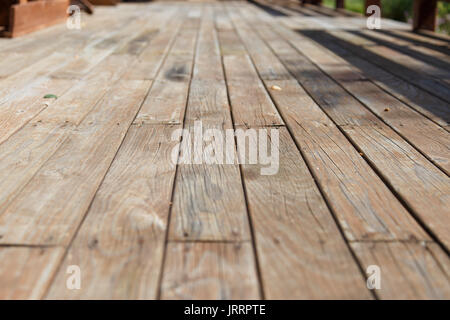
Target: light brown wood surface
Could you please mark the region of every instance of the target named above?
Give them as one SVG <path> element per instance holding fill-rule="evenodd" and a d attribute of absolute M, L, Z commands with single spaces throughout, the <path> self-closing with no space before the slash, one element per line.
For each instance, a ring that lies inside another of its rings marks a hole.
<path fill-rule="evenodd" d="M 61 24 L 16 39 L 0 39 L 0 299 L 450 299 L 449 217 L 450 183 L 449 120 L 449 37 L 409 32 L 408 25 L 384 18 L 382 31 L 365 30 L 365 18 L 347 12 L 292 2 L 257 0 L 257 4 L 241 1 L 165 1 L 96 8 L 94 15 L 82 15 L 82 30 L 70 30 Z M 191 162 L 183 163 L 188 137 L 174 134 L 181 128 L 192 134 L 201 120 L 202 130 L 214 129 L 221 134 L 235 130 L 255 130 L 257 137 L 248 136 L 247 146 L 267 138 L 273 156 L 273 174 L 261 174 L 271 162 L 250 164 L 238 137 L 232 136 L 220 163 L 209 163 L 212 140 L 193 145 Z M 381 290 L 371 290 L 366 284 L 370 264 L 381 269 Z M 81 290 L 67 288 L 68 266 L 80 266 Z M 58 99 L 44 99 L 45 94 L 55 94 Z M 235 158 L 227 164 L 227 155 Z"/>

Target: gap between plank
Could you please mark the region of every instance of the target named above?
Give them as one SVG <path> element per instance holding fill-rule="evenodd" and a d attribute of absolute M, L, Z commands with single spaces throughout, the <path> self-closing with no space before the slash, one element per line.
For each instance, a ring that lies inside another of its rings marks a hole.
<path fill-rule="evenodd" d="M 151 89 L 155 81 L 151 81 L 151 83 L 144 98 L 143 99 L 132 120 L 120 144 L 115 153 L 113 158 L 106 171 L 104 176 L 102 177 L 101 181 L 90 202 L 89 205 L 76 229 L 72 238 L 68 244 L 61 258 L 59 263 L 49 281 L 47 286 L 44 290 L 44 294 L 42 295 L 42 299 L 46 298 L 59 270 L 65 259 L 68 253 L 70 248 L 83 224 L 90 210 L 98 192 L 104 180 L 116 158 L 118 153 L 121 148 L 124 141 L 140 110 L 143 104 L 151 90 Z M 176 38 L 179 33 L 181 28 L 179 28 L 171 41 L 169 45 L 169 49 L 166 53 L 157 70 L 157 74 L 158 74 L 165 62 L 172 48 Z M 125 73 L 115 82 L 117 83 L 127 74 Z M 98 103 L 103 99 L 107 92 L 106 91 Z"/>

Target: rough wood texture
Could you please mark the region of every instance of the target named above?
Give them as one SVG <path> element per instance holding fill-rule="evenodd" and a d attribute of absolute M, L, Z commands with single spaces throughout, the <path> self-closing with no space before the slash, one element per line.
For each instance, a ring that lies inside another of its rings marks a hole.
<path fill-rule="evenodd" d="M 309 172 L 287 130 L 280 128 L 279 169 L 277 174 L 264 176 L 260 174 L 261 165 L 243 165 L 243 175 L 255 232 L 256 247 L 262 268 L 262 277 L 266 299 L 370 299 L 371 295 L 362 281 L 363 276 L 359 271 L 337 227 L 335 222 Z M 299 283 L 308 283 L 304 286 L 298 286 Z"/>
<path fill-rule="evenodd" d="M 369 265 L 376 265 L 380 267 L 381 275 L 381 289 L 376 291 L 380 298 L 385 299 L 446 299 L 450 293 L 450 282 L 448 273 L 444 272 L 439 261 L 436 260 L 426 243 L 407 243 L 353 243 L 352 247 L 358 255 L 361 260 L 364 271 Z M 445 267 L 448 269 L 449 263 L 447 259 Z M 405 283 L 405 278 L 410 280 Z"/>
<path fill-rule="evenodd" d="M 310 59 L 320 59 L 320 54 L 315 50 L 308 50 L 308 43 L 293 34 L 281 30 L 281 32 L 299 52 L 304 54 L 295 58 L 295 52 L 286 46 L 279 56 L 286 66 L 317 102 L 334 123 L 340 127 L 370 162 L 375 165 L 382 175 L 403 198 L 422 221 L 426 220 L 427 224 L 440 239 L 449 247 L 450 243 L 448 226 L 450 226 L 449 213 L 445 200 L 449 192 L 448 177 L 441 172 L 419 153 L 408 144 L 390 128 L 369 112 L 351 96 L 350 96 L 305 57 L 314 55 L 319 57 Z M 424 197 L 429 200 L 425 202 L 422 201 Z M 314 80 L 309 76 L 314 73 Z M 420 199 L 417 194 L 421 195 Z M 434 208 L 430 211 L 431 206 Z"/>
<path fill-rule="evenodd" d="M 207 240 L 211 241 L 220 240 L 233 241 L 250 240 L 250 233 L 245 202 L 240 176 L 239 167 L 235 164 L 225 164 L 219 163 L 212 165 L 207 163 L 206 152 L 201 151 L 193 140 L 197 120 L 202 120 L 202 130 L 211 129 L 217 129 L 225 136 L 224 129 L 231 129 L 230 109 L 227 98 L 227 94 L 218 47 L 217 38 L 210 15 L 206 15 L 202 22 L 198 43 L 192 82 L 187 103 L 185 128 L 191 135 L 192 156 L 190 162 L 186 164 L 180 164 L 175 186 L 169 240 Z M 200 141 L 203 151 L 210 142 Z M 182 149 L 187 145 L 187 139 L 183 139 Z M 210 62 L 208 69 L 203 65 L 206 60 Z M 233 139 L 232 144 L 233 154 L 235 149 Z M 180 157 L 187 156 L 182 151 Z"/>
<path fill-rule="evenodd" d="M 64 249 L 60 247 L 46 248 L 7 247 L 6 247 L 0 247 L 0 258 L 2 262 L 0 265 L 0 281 L 2 284 L 0 288 L 0 299 L 4 300 L 9 299 L 41 299 L 51 281 L 53 273 L 56 271 L 59 261 L 64 253 Z M 63 285 L 65 286 L 65 280 Z"/>
<path fill-rule="evenodd" d="M 40 244 L 57 244 L 64 245 L 68 244 L 83 216 L 112 161 L 118 148 L 142 101 L 150 85 L 149 81 L 129 80 L 120 82 L 107 93 L 103 99 L 61 146 L 40 169 L 21 192 L 0 216 L 0 225 L 1 243 Z"/>
<path fill-rule="evenodd" d="M 175 127 L 140 125 L 132 125 L 106 177 L 98 191 L 86 218 L 61 267 L 47 298 L 86 299 L 156 299 L 160 268 L 162 261 L 169 208 L 176 165 L 171 162 L 171 153 L 178 141 L 171 141 L 171 134 Z M 65 286 L 66 270 L 68 265 L 78 265 L 82 271 L 82 290 L 67 290 Z"/>
<path fill-rule="evenodd" d="M 99 299 L 261 299 L 368 299 L 375 298 L 450 299 L 449 216 L 449 120 L 449 38 L 424 31 L 410 33 L 408 25 L 383 18 L 383 31 L 364 31 L 366 19 L 339 10 L 295 2 L 255 0 L 256 4 L 245 2 L 158 2 L 135 4 L 118 4 L 118 8 L 95 7 L 95 15 L 83 15 L 83 29 L 69 31 L 63 24 L 14 39 L 0 39 L 0 290 L 0 298 Z M 274 175 L 261 175 L 270 163 L 237 162 L 242 147 L 233 136 L 221 163 L 205 162 L 221 156 L 212 152 L 212 140 L 194 144 L 192 163 L 175 163 L 184 159 L 187 137 L 175 136 L 177 128 L 193 133 L 200 120 L 203 130 L 214 128 L 223 135 L 226 129 L 255 129 L 261 136 L 249 139 L 255 145 L 265 138 L 274 143 L 278 133 L 280 145 L 269 146 L 270 153 L 278 150 L 279 158 L 272 158 Z M 381 289 L 376 293 L 366 288 L 366 267 L 377 263 L 381 269 Z M 68 265 L 81 267 L 81 290 L 67 290 Z M 45 100 L 44 94 L 56 94 L 59 99 Z M 226 154 L 235 158 L 227 164 Z"/>
<path fill-rule="evenodd" d="M 164 274 L 162 282 L 161 299 L 256 299 L 260 298 L 253 252 L 249 243 L 169 243 L 167 247 L 167 254 L 168 258 L 164 266 Z"/>

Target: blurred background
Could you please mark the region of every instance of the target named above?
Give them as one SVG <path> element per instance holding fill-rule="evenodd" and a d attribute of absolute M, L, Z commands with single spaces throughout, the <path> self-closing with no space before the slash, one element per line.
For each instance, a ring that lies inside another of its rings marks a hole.
<path fill-rule="evenodd" d="M 412 23 L 412 16 L 413 0 L 382 0 L 382 16 L 387 18 Z M 450 34 L 450 3 L 438 2 L 438 27 L 436 31 L 441 33 Z M 345 8 L 348 10 L 360 13 L 364 13 L 364 0 L 345 0 Z M 335 0 L 323 0 L 323 5 L 333 8 L 335 7 Z"/>

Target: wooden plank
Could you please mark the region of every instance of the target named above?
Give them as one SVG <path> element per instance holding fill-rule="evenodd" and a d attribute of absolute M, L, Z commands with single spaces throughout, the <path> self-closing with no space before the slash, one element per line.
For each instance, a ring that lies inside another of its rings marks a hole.
<path fill-rule="evenodd" d="M 247 55 L 239 55 L 237 56 L 227 56 L 223 57 L 229 95 L 232 107 L 234 122 L 236 126 L 263 126 L 284 125 L 280 117 L 267 92 L 262 84 L 250 59 Z"/>
<path fill-rule="evenodd" d="M 427 243 L 427 248 L 432 254 L 434 258 L 439 264 L 440 267 L 447 277 L 448 279 L 450 275 L 450 258 L 440 247 L 440 246 L 435 243 Z"/>
<path fill-rule="evenodd" d="M 66 245 L 73 236 L 114 157 L 150 85 L 149 81 L 125 80 L 119 82 L 110 90 L 96 107 L 62 145 L 38 171 L 0 217 L 0 225 L 1 243 L 28 244 L 55 244 Z"/>
<path fill-rule="evenodd" d="M 371 114 L 367 114 L 357 103 L 304 57 L 293 58 L 294 52 L 284 58 L 280 55 L 286 66 L 320 104 L 324 110 L 346 133 L 364 154 L 372 164 L 376 166 L 382 175 L 393 187 L 427 226 L 434 231 L 443 242 L 447 244 L 449 240 L 446 235 L 448 231 L 445 225 L 438 222 L 447 221 L 448 211 L 445 204 L 445 200 L 448 189 L 447 177 L 436 169 L 401 138 Z M 304 40 L 290 33 L 282 32 L 301 53 L 305 44 Z M 433 205 L 433 215 L 429 214 L 429 205 Z M 314 82 L 311 81 L 311 74 L 314 74 Z M 428 199 L 428 202 L 423 202 L 424 197 Z M 422 194 L 419 199 L 416 194 Z M 426 207 L 424 203 L 430 203 Z"/>
<path fill-rule="evenodd" d="M 0 299 L 7 300 L 41 299 L 51 281 L 58 264 L 64 252 L 63 247 L 41 248 L 11 247 L 0 247 L 0 259 L 2 262 L 0 265 L 0 280 L 1 284 L 0 291 Z M 65 279 L 63 284 L 65 287 Z"/>
<path fill-rule="evenodd" d="M 237 165 L 217 164 L 207 164 L 203 158 L 200 164 L 180 164 L 178 170 L 174 192 L 169 240 L 194 240 L 215 241 L 222 240 L 233 241 L 250 239 L 250 233 L 243 191 L 240 181 L 240 173 Z M 225 136 L 224 129 L 221 124 L 211 124 L 203 123 L 203 129 L 217 129 Z M 187 124 L 185 128 L 193 138 L 195 128 L 194 124 Z M 203 151 L 210 143 L 203 142 Z M 190 98 L 188 104 L 188 110 L 192 100 Z M 194 150 L 194 154 L 203 155 Z M 192 157 L 192 163 L 196 158 Z M 181 148 L 186 147 L 183 143 Z"/>
<path fill-rule="evenodd" d="M 228 13 L 237 33 L 241 39 L 245 39 L 245 46 L 251 56 L 255 64 L 258 68 L 259 75 L 262 79 L 267 80 L 289 79 L 290 75 L 286 70 L 281 63 L 273 53 L 256 34 L 256 33 L 247 26 L 239 17 L 235 11 L 229 10 Z M 243 66 L 245 70 L 249 68 L 247 66 Z M 227 80 L 232 80 L 234 79 L 227 78 Z"/>
<path fill-rule="evenodd" d="M 404 80 L 409 82 L 428 92 L 433 95 L 437 96 L 446 102 L 450 102 L 450 90 L 445 81 L 449 81 L 446 75 L 442 81 L 433 75 L 441 73 L 434 68 L 430 68 L 422 63 L 420 63 L 422 72 L 417 72 L 417 63 L 411 58 L 382 46 L 374 47 L 360 47 L 356 42 L 357 36 L 347 32 L 337 31 L 333 31 L 332 35 L 342 40 L 340 44 L 358 56 L 365 59 L 369 59 L 372 63 Z M 399 58 L 391 61 L 392 55 L 396 56 Z"/>
<path fill-rule="evenodd" d="M 363 275 L 359 271 L 357 263 L 353 258 L 304 161 L 286 128 L 277 128 L 279 135 L 279 171 L 273 175 L 261 175 L 260 169 L 268 165 L 243 165 L 243 175 L 250 212 L 252 217 L 256 245 L 264 289 L 266 299 L 371 299 L 371 295 L 366 287 Z M 257 145 L 256 139 L 250 142 Z M 268 130 L 267 137 L 271 138 Z"/>
<path fill-rule="evenodd" d="M 87 47 L 76 56 L 68 64 L 52 73 L 52 76 L 57 78 L 72 79 L 79 79 L 88 73 L 91 69 L 97 65 L 104 59 L 116 50 L 118 50 L 134 39 L 129 37 L 129 35 L 134 34 L 143 27 L 144 31 L 146 28 L 145 18 L 144 17 L 139 20 L 129 18 L 129 22 L 135 22 L 133 23 L 128 23 L 122 28 L 92 45 Z M 139 38 L 140 34 L 136 34 L 135 38 Z"/>
<path fill-rule="evenodd" d="M 19 45 L 7 47 L 0 54 L 2 58 L 0 64 L 0 77 L 5 77 L 15 73 L 28 66 L 46 57 L 54 52 L 62 52 L 66 54 L 67 62 L 71 61 L 67 56 L 67 53 L 74 57 L 80 54 L 84 48 L 101 36 L 105 36 L 105 28 L 109 28 L 113 30 L 120 25 L 120 19 L 111 19 L 104 21 L 105 19 L 87 20 L 83 18 L 83 28 L 80 30 L 68 30 L 65 25 L 59 32 L 52 32 L 48 31 L 21 38 Z M 66 37 L 66 32 L 70 32 L 70 37 Z M 58 30 L 59 28 L 51 28 Z"/>
<path fill-rule="evenodd" d="M 20 89 L 23 89 L 31 85 L 34 81 L 39 79 L 40 77 L 49 75 L 52 71 L 61 66 L 67 64 L 67 58 L 64 54 L 60 53 L 54 53 L 48 57 L 39 61 L 36 63 L 5 79 L 0 79 L 0 105 L 20 92 Z"/>
<path fill-rule="evenodd" d="M 448 223 L 441 223 L 448 220 L 450 211 L 445 201 L 450 191 L 447 176 L 436 168 L 392 130 L 372 114 L 368 113 L 355 99 L 351 97 L 313 65 L 304 56 L 298 56 L 294 59 L 291 54 L 285 57 L 279 55 L 289 70 L 319 104 L 326 113 L 346 134 L 366 157 L 378 170 L 383 177 L 411 208 L 414 214 L 420 218 L 446 245 L 450 246 Z M 301 53 L 305 44 L 303 39 L 288 35 L 290 41 Z M 315 74 L 313 83 L 311 79 L 310 74 Z"/>
<path fill-rule="evenodd" d="M 450 175 L 450 160 L 448 157 L 450 150 L 450 136 L 448 132 L 431 121 L 406 106 L 391 96 L 386 94 L 379 88 L 365 81 L 354 81 L 356 82 L 345 83 L 344 87 L 381 118 L 398 133 L 427 157 L 431 161 L 448 175 Z"/>
<path fill-rule="evenodd" d="M 56 101 L 52 98 L 43 98 L 48 94 L 53 94 L 59 97 L 67 91 L 73 84 L 66 80 L 44 78 L 43 80 L 34 83 L 29 87 L 20 91 L 20 94 L 16 94 L 13 99 L 7 101 L 1 105 L 0 114 L 0 144 L 7 140 L 12 135 L 43 110 Z"/>
<path fill-rule="evenodd" d="M 348 240 L 406 240 L 411 238 L 424 239 L 428 238 L 414 220 L 392 194 L 382 181 L 374 172 L 335 125 L 327 117 L 296 81 L 281 81 L 277 82 L 267 82 L 268 87 L 276 84 L 281 87 L 281 91 L 272 90 L 271 94 L 288 125 L 303 153 L 328 202 L 335 213 Z M 299 65 L 299 60 L 292 60 L 292 65 Z"/>
<path fill-rule="evenodd" d="M 249 226 L 239 168 L 235 163 L 227 164 L 222 160 L 212 165 L 207 163 L 205 158 L 206 152 L 201 152 L 211 143 L 203 140 L 198 144 L 190 143 L 194 149 L 190 162 L 179 165 L 174 191 L 169 240 L 206 240 L 210 241 L 225 240 L 230 241 L 250 239 Z M 231 118 L 226 89 L 222 74 L 222 80 L 204 80 L 208 79 L 217 79 L 222 73 L 216 36 L 211 18 L 206 13 L 202 22 L 194 67 L 194 74 L 187 104 L 185 129 L 190 133 L 192 140 L 196 130 L 218 129 L 225 138 L 225 129 L 231 129 Z M 216 64 L 207 69 L 198 62 L 203 60 L 205 56 L 212 53 L 206 48 L 216 48 L 211 55 L 215 55 L 208 60 Z M 195 120 L 202 119 L 201 128 L 196 127 Z M 188 147 L 187 139 L 183 139 L 182 148 Z M 236 149 L 232 140 L 232 153 Z M 197 149 L 201 144 L 202 150 Z M 181 157 L 185 157 L 182 151 Z"/>
<path fill-rule="evenodd" d="M 359 69 L 362 74 L 367 78 L 371 79 L 375 84 L 398 99 L 441 126 L 446 127 L 450 124 L 450 115 L 448 111 L 449 104 L 439 98 L 424 91 L 412 84 L 396 76 L 365 60 L 354 55 L 340 46 L 340 42 L 333 37 L 314 35 L 311 34 L 311 39 L 326 47 L 344 59 L 354 67 Z"/>
<path fill-rule="evenodd" d="M 82 225 L 62 264 L 46 298 L 53 299 L 156 299 L 165 242 L 166 229 L 176 165 L 171 162 L 172 149 L 179 143 L 171 139 L 172 132 L 180 126 L 140 125 L 132 125 L 113 163 L 97 193 Z M 67 290 L 65 286 L 66 271 L 67 265 L 78 265 L 81 270 L 82 289 L 78 290 Z"/>
<path fill-rule="evenodd" d="M 376 42 L 392 49 L 400 51 L 405 54 L 413 57 L 436 67 L 444 69 L 449 68 L 450 64 L 450 57 L 448 54 L 417 45 L 414 45 L 409 42 L 389 35 L 389 34 L 378 32 L 369 32 L 369 30 L 362 30 L 356 34 L 361 34 L 365 37 Z"/>
<path fill-rule="evenodd" d="M 223 300 L 236 299 L 261 299 L 258 289 L 258 281 L 251 243 L 243 243 L 169 243 L 167 247 L 167 259 L 165 263 L 161 292 L 161 299 L 219 299 Z"/>
<path fill-rule="evenodd" d="M 143 51 L 134 65 L 130 69 L 125 76 L 126 79 L 133 80 L 153 80 L 156 76 L 157 72 L 163 61 L 163 57 L 165 57 L 173 42 L 183 21 L 182 19 L 178 17 L 175 22 L 159 32 L 151 42 L 151 46 L 147 46 Z"/>
<path fill-rule="evenodd" d="M 162 66 L 156 80 L 143 104 L 141 109 L 134 122 L 139 123 L 154 124 L 158 123 L 163 124 L 181 124 L 183 120 L 184 114 L 191 76 L 197 35 L 197 30 L 193 29 L 186 29 L 181 31 L 177 37 L 168 57 Z"/>
<path fill-rule="evenodd" d="M 334 211 L 347 239 L 351 240 L 360 239 L 376 239 L 380 240 L 417 238 L 422 239 L 427 237 L 421 229 L 359 154 L 336 126 L 309 96 L 295 80 L 274 80 L 265 82 L 268 89 L 277 86 L 283 89 L 269 91 L 283 117 L 286 121 L 305 157 L 329 204 Z M 319 86 L 329 89 L 336 85 L 333 81 L 322 82 L 325 76 L 321 77 L 314 69 L 305 69 L 312 65 L 300 56 L 280 36 L 278 42 L 273 41 L 269 43 L 273 48 L 287 68 L 295 76 L 304 76 L 308 81 L 307 86 Z M 333 106 L 347 106 L 349 98 L 345 95 L 340 95 L 336 92 L 323 93 L 322 100 L 333 102 Z M 278 51 L 280 47 L 284 48 Z"/>
<path fill-rule="evenodd" d="M 448 174 L 450 174 L 450 161 L 447 156 L 450 151 L 450 136 L 448 132 L 413 110 L 385 92 L 381 89 L 367 80 L 362 73 L 354 69 L 344 60 L 339 58 L 329 51 L 310 42 L 306 38 L 302 38 L 301 52 L 317 65 L 321 70 L 325 72 L 379 117 L 382 119 L 409 142 L 421 151 L 436 165 Z M 338 125 L 368 124 L 374 125 L 380 121 L 368 113 L 346 110 L 344 114 L 335 109 L 329 108 L 330 112 L 334 113 L 334 119 L 339 118 L 337 121 Z"/>
<path fill-rule="evenodd" d="M 415 32 L 400 30 L 386 30 L 385 32 L 398 38 L 403 39 L 407 41 L 410 41 L 413 45 L 426 47 L 431 49 L 445 53 L 449 53 L 448 52 L 450 45 L 447 39 L 441 39 L 434 37 L 427 37 L 425 33 L 427 31 L 423 30 L 419 32 Z"/>
<path fill-rule="evenodd" d="M 89 298 L 156 299 L 166 237 L 167 222 L 175 172 L 175 166 L 172 162 L 172 150 L 178 142 L 171 139 L 171 134 L 178 126 L 147 125 L 141 122 L 131 126 L 117 156 L 97 193 L 86 219 L 73 243 L 65 260 L 64 265 L 76 262 L 90 269 L 83 276 L 83 280 L 89 283 L 83 290 L 76 292 L 67 292 L 56 280 L 49 293 L 48 298 Z M 161 86 L 155 91 L 155 86 L 160 82 L 165 85 L 164 80 L 156 80 L 149 93 L 156 105 L 167 106 L 174 105 L 183 115 L 185 102 L 178 106 L 180 99 L 176 93 L 165 95 L 170 86 Z M 170 57 L 185 57 L 186 52 L 181 50 L 183 46 L 174 46 L 166 63 L 171 65 L 178 60 Z M 158 47 L 165 54 L 159 59 L 164 60 L 171 42 L 160 42 Z M 91 228 L 102 221 L 111 221 L 111 227 L 103 229 Z M 114 232 L 102 232 L 114 229 L 118 230 L 124 237 L 119 239 Z M 154 60 L 155 66 L 148 66 L 157 72 L 160 68 L 160 63 Z M 134 208 L 139 201 L 141 210 L 133 209 L 131 213 L 129 208 Z M 145 111 L 143 106 L 137 117 L 138 119 Z M 157 79 L 164 79 L 164 71 L 161 72 Z M 63 278 L 62 268 L 56 279 Z M 112 273 L 117 281 L 110 281 Z M 130 272 L 139 277 L 129 277 Z M 167 47 L 166 51 L 161 45 L 165 43 Z M 147 98 L 148 107 L 156 107 L 149 103 Z M 110 219 L 110 214 L 114 214 L 114 219 Z M 195 33 L 192 38 L 195 42 Z M 158 90 L 163 90 L 162 95 Z M 116 200 L 123 196 L 122 200 Z"/>
<path fill-rule="evenodd" d="M 111 56 L 98 66 L 81 82 L 77 84 L 51 105 L 39 114 L 34 120 L 27 124 L 10 138 L 0 145 L 0 168 L 2 175 L 0 182 L 0 212 L 3 212 L 25 184 L 34 176 L 36 172 L 61 145 L 67 138 L 72 129 L 79 125 L 85 117 L 96 105 L 105 94 L 121 76 L 128 66 L 127 60 L 120 56 Z"/>
<path fill-rule="evenodd" d="M 409 299 L 449 299 L 450 295 L 450 282 L 447 274 L 444 273 L 439 264 L 428 249 L 428 244 L 412 243 L 381 243 L 352 243 L 352 247 L 355 251 L 362 262 L 364 270 L 371 265 L 376 265 L 380 267 L 381 284 L 381 288 L 375 291 L 381 299 Z"/>

